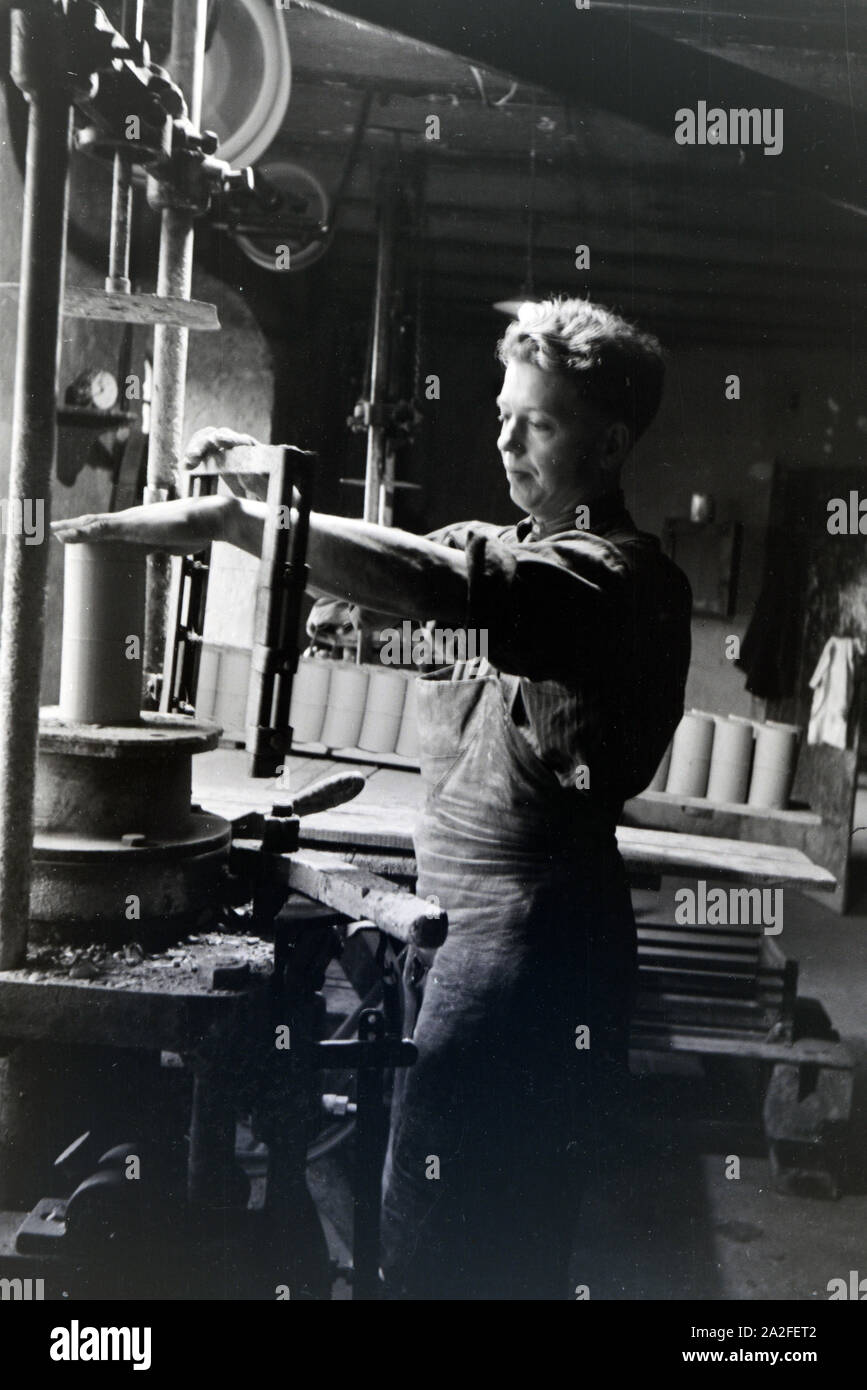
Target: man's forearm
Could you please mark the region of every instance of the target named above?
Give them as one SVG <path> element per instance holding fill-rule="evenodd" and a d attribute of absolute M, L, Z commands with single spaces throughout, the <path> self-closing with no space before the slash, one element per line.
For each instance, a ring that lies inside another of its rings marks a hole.
<path fill-rule="evenodd" d="M 311 587 L 319 592 L 394 616 L 423 615 L 457 627 L 466 621 L 466 565 L 464 553 L 394 528 L 387 528 L 358 520 L 313 512 L 311 516 L 307 553 Z M 252 553 L 260 554 L 267 511 L 267 504 L 245 499 L 224 499 L 225 514 L 221 538 Z"/>
<path fill-rule="evenodd" d="M 110 513 L 89 514 L 53 521 L 50 526 L 53 534 L 66 543 L 120 542 L 179 555 L 189 554 L 202 549 L 215 540 L 229 539 L 226 533 L 230 518 L 230 505 L 235 499 L 217 495 L 203 498 L 186 498 L 155 504 L 141 505 Z"/>
<path fill-rule="evenodd" d="M 311 590 L 386 614 L 432 618 L 452 627 L 466 623 L 467 584 L 464 552 L 398 530 L 347 518 L 311 513 L 307 555 Z M 67 543 L 118 541 L 183 555 L 199 550 L 216 541 L 224 541 L 260 556 L 268 507 L 265 502 L 219 495 L 205 498 L 190 498 L 130 508 L 120 512 L 89 515 L 51 523 L 54 533 Z"/>

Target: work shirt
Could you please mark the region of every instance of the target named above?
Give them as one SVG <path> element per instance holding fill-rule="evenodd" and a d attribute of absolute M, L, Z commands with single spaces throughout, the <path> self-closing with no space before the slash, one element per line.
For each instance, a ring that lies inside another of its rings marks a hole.
<path fill-rule="evenodd" d="M 637 530 L 619 491 L 589 504 L 588 527 L 577 529 L 574 510 L 545 524 L 528 517 L 508 528 L 471 520 L 430 533 L 428 539 L 465 551 L 467 559 L 467 627 L 486 633 L 487 661 L 474 664 L 481 676 L 493 669 L 511 682 L 510 705 L 513 721 L 541 761 L 592 810 L 616 818 L 625 800 L 647 787 L 681 717 L 690 653 L 691 592 L 685 576 L 663 553 L 657 538 Z"/>

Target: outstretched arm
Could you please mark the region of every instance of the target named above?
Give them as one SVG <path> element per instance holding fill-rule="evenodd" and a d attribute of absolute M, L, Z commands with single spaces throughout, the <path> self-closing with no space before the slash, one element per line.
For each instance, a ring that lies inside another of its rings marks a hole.
<path fill-rule="evenodd" d="M 415 612 L 455 627 L 466 622 L 467 590 L 465 554 L 397 529 L 315 512 L 311 514 L 307 555 L 311 590 L 397 616 Z M 55 535 L 66 543 L 119 541 L 178 554 L 192 553 L 219 539 L 257 555 L 261 552 L 267 503 L 221 495 L 202 498 L 188 498 L 51 523 Z"/>

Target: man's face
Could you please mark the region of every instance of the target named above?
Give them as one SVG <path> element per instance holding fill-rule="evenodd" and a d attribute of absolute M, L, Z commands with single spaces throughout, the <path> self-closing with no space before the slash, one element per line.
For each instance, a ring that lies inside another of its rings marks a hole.
<path fill-rule="evenodd" d="M 605 451 L 605 425 L 564 374 L 545 371 L 531 363 L 511 361 L 507 366 L 497 405 L 501 424 L 498 445 L 508 479 L 512 501 L 540 521 L 553 520 L 569 508 L 591 500 L 606 488 L 601 466 Z"/>

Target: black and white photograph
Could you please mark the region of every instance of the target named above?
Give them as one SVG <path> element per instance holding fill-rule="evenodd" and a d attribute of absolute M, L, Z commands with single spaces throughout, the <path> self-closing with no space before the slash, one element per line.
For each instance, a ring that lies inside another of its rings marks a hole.
<path fill-rule="evenodd" d="M 627 1366 L 729 1363 L 831 1367 L 855 1316 L 824 1304 L 867 1301 L 867 532 L 867 6 L 847 0 L 0 0 L 0 1303 L 13 1341 L 19 1304 L 44 1304 L 26 1359 L 51 1378 L 94 1369 L 205 1372 L 195 1330 L 207 1324 L 269 1356 L 310 1321 L 309 1303 L 573 1303 L 566 1336 Z"/>

